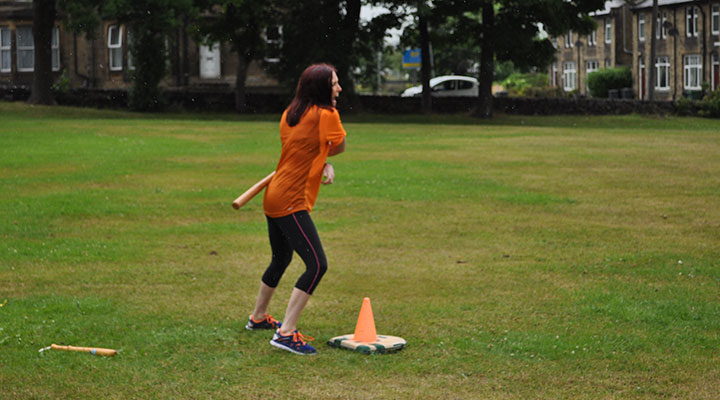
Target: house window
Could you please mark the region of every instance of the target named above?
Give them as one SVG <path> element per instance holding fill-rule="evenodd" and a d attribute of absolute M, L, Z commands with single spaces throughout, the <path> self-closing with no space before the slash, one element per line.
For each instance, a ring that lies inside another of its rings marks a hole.
<path fill-rule="evenodd" d="M 715 35 L 719 35 L 720 33 L 720 5 L 716 4 L 712 6 L 711 20 L 711 24 L 712 34 Z"/>
<path fill-rule="evenodd" d="M 670 64 L 668 56 L 663 56 L 661 57 L 657 57 L 655 66 L 656 70 L 656 83 L 655 88 L 659 90 L 669 90 L 669 76 Z"/>
<path fill-rule="evenodd" d="M 611 61 L 610 59 L 605 59 L 605 60 L 604 64 L 605 68 L 610 68 L 612 66 Z"/>
<path fill-rule="evenodd" d="M 271 25 L 266 27 L 264 35 L 267 46 L 267 55 L 265 61 L 273 63 L 279 62 L 280 58 L 282 43 L 282 26 L 276 25 Z"/>
<path fill-rule="evenodd" d="M 589 88 L 588 84 L 589 80 L 589 74 L 599 69 L 599 62 L 596 60 L 592 60 L 590 61 L 586 61 L 586 92 L 587 90 L 589 93 Z"/>
<path fill-rule="evenodd" d="M 53 71 L 58 71 L 60 68 L 60 62 L 59 39 L 59 31 L 58 27 L 54 27 L 52 31 L 51 42 L 51 65 Z"/>
<path fill-rule="evenodd" d="M 557 37 L 553 37 L 551 42 L 554 48 L 557 49 L 558 47 L 558 39 Z"/>
<path fill-rule="evenodd" d="M 565 48 L 572 48 L 574 47 L 573 42 L 573 33 L 572 31 L 568 31 L 564 36 L 564 42 Z"/>
<path fill-rule="evenodd" d="M 588 46 L 596 46 L 597 42 L 597 31 L 593 30 L 589 35 L 588 33 Z"/>
<path fill-rule="evenodd" d="M 0 72 L 11 72 L 11 51 L 10 32 L 10 28 L 6 27 L 0 27 Z"/>
<path fill-rule="evenodd" d="M 698 11 L 697 7 L 686 7 L 686 33 L 687 37 L 698 37 Z"/>
<path fill-rule="evenodd" d="M 599 62 L 596 60 L 592 60 L 590 61 L 586 61 L 586 71 L 588 74 L 592 72 L 597 71 L 599 68 Z"/>
<path fill-rule="evenodd" d="M 641 13 L 638 16 L 638 38 L 640 42 L 645 41 L 645 14 Z"/>
<path fill-rule="evenodd" d="M 558 85 L 557 79 L 558 67 L 556 62 L 552 64 L 552 69 L 550 86 L 553 87 L 557 87 Z"/>
<path fill-rule="evenodd" d="M 655 34 L 657 39 L 666 39 L 668 31 L 666 25 L 667 17 L 667 13 L 663 11 L 662 16 L 658 14 L 657 21 L 657 25 Z"/>
<path fill-rule="evenodd" d="M 576 71 L 575 62 L 565 62 L 563 65 L 563 87 L 565 91 L 571 91 L 576 89 Z"/>
<path fill-rule="evenodd" d="M 17 27 L 16 32 L 17 67 L 18 71 L 29 72 L 34 71 L 34 45 L 32 31 L 32 27 Z"/>
<path fill-rule="evenodd" d="M 122 55 L 122 26 L 112 25 L 108 27 L 108 39 L 109 61 L 109 67 L 111 71 L 118 71 L 122 70 L 123 64 Z"/>
<path fill-rule="evenodd" d="M 610 18 L 606 18 L 605 21 L 605 42 L 606 44 L 610 44 L 612 40 L 612 21 Z"/>
<path fill-rule="evenodd" d="M 684 88 L 692 90 L 701 90 L 701 80 L 702 72 L 701 55 L 685 55 L 684 58 Z"/>

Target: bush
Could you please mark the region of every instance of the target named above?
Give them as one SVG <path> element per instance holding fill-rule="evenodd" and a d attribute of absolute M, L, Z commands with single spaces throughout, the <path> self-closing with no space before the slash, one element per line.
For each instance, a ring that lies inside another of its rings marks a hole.
<path fill-rule="evenodd" d="M 548 87 L 548 77 L 546 74 L 536 73 L 530 73 L 526 74 L 518 73 L 513 73 L 500 83 L 511 96 L 529 96 L 534 97 L 536 93 L 541 92 L 540 89 Z"/>
<path fill-rule="evenodd" d="M 708 93 L 702 100 L 699 105 L 700 107 L 700 115 L 706 117 L 711 117 L 716 118 L 720 117 L 720 90 L 716 90 Z"/>
<path fill-rule="evenodd" d="M 609 90 L 616 90 L 620 91 L 620 89 L 632 87 L 632 74 L 629 68 L 619 67 L 621 68 L 607 68 L 592 72 L 587 77 L 589 91 L 592 97 L 596 97 L 607 98 Z"/>
<path fill-rule="evenodd" d="M 676 113 L 681 116 L 688 116 L 692 114 L 693 106 L 693 100 L 685 97 L 680 97 L 676 102 Z"/>

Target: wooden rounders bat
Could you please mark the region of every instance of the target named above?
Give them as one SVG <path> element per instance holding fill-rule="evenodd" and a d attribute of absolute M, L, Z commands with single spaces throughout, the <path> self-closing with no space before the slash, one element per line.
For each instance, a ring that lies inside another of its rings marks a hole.
<path fill-rule="evenodd" d="M 244 193 L 237 198 L 232 204 L 233 208 L 237 210 L 248 202 L 265 188 L 270 182 L 276 171 L 274 171 L 258 182 L 249 189 Z"/>
<path fill-rule="evenodd" d="M 112 349 L 100 348 L 83 347 L 67 346 L 63 346 L 55 344 L 52 344 L 49 348 L 56 350 L 76 351 L 81 352 L 86 352 L 94 355 L 111 356 L 116 355 L 117 351 Z"/>

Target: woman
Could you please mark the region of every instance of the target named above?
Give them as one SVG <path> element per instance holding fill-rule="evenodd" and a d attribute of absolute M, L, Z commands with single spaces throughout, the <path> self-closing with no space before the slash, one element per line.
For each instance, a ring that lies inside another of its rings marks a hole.
<path fill-rule="evenodd" d="M 277 329 L 270 343 L 274 346 L 297 354 L 306 355 L 317 354 L 316 350 L 305 341 L 314 339 L 301 335 L 296 326 L 301 313 L 327 269 L 327 261 L 315 227 L 309 214 L 314 204 L 321 183 L 330 185 L 334 179 L 334 170 L 331 164 L 325 163 L 327 157 L 344 152 L 346 133 L 335 108 L 337 95 L 342 91 L 335 68 L 327 64 L 316 64 L 308 67 L 301 75 L 294 98 L 283 114 L 280 125 L 280 136 L 282 144 L 281 156 L 274 176 L 264 192 L 264 209 L 267 219 L 272 256 L 270 264 L 263 275 L 254 311 L 248 320 L 247 329 Z M 279 322 L 267 313 L 267 307 L 278 284 L 292 257 L 296 251 L 305 262 L 306 270 L 297 281 L 291 295 L 283 323 Z"/>

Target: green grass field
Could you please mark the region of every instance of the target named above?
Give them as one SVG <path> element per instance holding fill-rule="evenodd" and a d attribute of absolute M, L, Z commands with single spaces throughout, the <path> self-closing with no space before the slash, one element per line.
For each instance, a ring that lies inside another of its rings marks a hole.
<path fill-rule="evenodd" d="M 303 333 L 316 337 L 317 357 L 298 357 L 269 346 L 269 332 L 247 332 L 244 326 L 270 255 L 260 198 L 236 212 L 229 205 L 235 197 L 274 168 L 279 155 L 278 116 L 243 117 L 223 115 L 147 115 L 84 109 L 31 107 L 17 102 L 0 105 L 0 398 L 231 399 L 252 398 L 345 399 L 618 399 L 716 399 L 720 390 L 720 133 L 717 120 L 628 116 L 606 117 L 500 117 L 488 122 L 463 116 L 346 116 L 347 152 L 334 158 L 336 184 L 322 188 L 313 215 L 331 265 L 299 323 Z M 367 356 L 326 346 L 329 337 L 352 333 L 363 298 L 371 297 L 378 333 L 405 337 L 409 346 L 396 354 Z M 305 266 L 295 257 L 269 310 L 281 320 L 294 282 Z M 37 353 L 52 343 L 121 349 L 114 359 L 60 351 Z"/>

